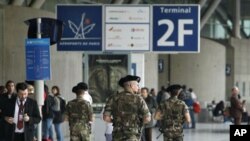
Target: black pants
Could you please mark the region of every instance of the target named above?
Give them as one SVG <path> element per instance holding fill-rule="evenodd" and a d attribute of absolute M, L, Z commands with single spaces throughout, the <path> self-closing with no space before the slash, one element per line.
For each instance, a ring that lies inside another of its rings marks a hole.
<path fill-rule="evenodd" d="M 14 136 L 14 141 L 25 141 L 24 137 L 24 133 L 15 133 Z"/>
<path fill-rule="evenodd" d="M 146 141 L 152 141 L 152 128 L 145 128 L 145 135 Z"/>
<path fill-rule="evenodd" d="M 143 141 L 152 141 L 152 128 L 144 128 L 143 131 L 141 139 Z"/>

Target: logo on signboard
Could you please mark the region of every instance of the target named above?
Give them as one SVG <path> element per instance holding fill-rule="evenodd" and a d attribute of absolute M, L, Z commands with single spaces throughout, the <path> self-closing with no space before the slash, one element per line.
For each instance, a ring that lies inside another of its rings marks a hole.
<path fill-rule="evenodd" d="M 62 21 L 65 25 L 64 28 L 65 26 L 61 40 L 57 45 L 57 49 L 59 50 L 68 51 L 101 51 L 102 49 L 102 6 L 98 5 L 97 6 L 75 5 L 58 5 L 57 8 L 57 18 Z"/>
<path fill-rule="evenodd" d="M 77 23 L 74 23 L 74 22 L 70 20 L 68 21 L 69 25 L 69 27 L 74 34 L 75 35 L 74 38 L 77 39 L 86 39 L 86 38 L 85 34 L 86 35 L 90 32 L 92 31 L 95 26 L 95 23 L 91 23 L 91 20 L 89 19 L 85 19 L 85 14 L 87 13 L 83 13 L 82 16 L 80 24 L 77 27 Z"/>

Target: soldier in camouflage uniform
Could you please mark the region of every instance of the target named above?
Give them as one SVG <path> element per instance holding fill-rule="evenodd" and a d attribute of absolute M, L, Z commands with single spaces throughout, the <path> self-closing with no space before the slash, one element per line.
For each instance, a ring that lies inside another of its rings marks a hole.
<path fill-rule="evenodd" d="M 140 77 L 128 75 L 127 76 L 120 79 L 118 83 L 120 86 L 124 88 L 124 91 L 110 97 L 107 101 L 106 105 L 104 109 L 103 117 L 104 121 L 108 122 L 112 122 L 114 126 L 112 136 L 113 134 L 113 141 L 139 141 L 141 136 L 141 131 L 143 124 L 147 123 L 151 120 L 151 115 L 147 106 L 145 102 L 142 97 L 138 94 L 139 90 L 139 86 L 138 84 L 140 81 Z"/>
<path fill-rule="evenodd" d="M 82 97 L 84 93 L 88 88 L 87 84 L 82 82 L 77 85 L 78 86 L 73 87 L 72 91 L 77 94 L 77 98 L 71 101 L 69 101 L 66 107 L 65 118 L 69 121 L 70 133 L 70 141 L 90 141 L 91 125 L 91 124 L 93 120 L 93 110 L 89 102 L 83 99 L 83 97 Z"/>
<path fill-rule="evenodd" d="M 161 120 L 162 122 L 162 126 L 160 127 L 160 131 L 163 133 L 164 137 L 164 141 L 183 141 L 183 126 L 184 122 L 190 123 L 190 117 L 187 105 L 181 100 L 180 100 L 177 98 L 179 94 L 181 91 L 181 86 L 179 85 L 172 85 L 167 88 L 167 92 L 169 92 L 171 96 L 169 99 L 162 102 L 160 104 L 155 114 L 154 118 L 157 120 Z"/>

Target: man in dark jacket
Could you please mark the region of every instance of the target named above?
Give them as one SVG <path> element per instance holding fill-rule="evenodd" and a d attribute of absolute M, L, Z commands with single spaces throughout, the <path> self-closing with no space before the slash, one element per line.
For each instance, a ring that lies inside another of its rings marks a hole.
<path fill-rule="evenodd" d="M 8 92 L 6 92 L 1 95 L 0 96 L 0 141 L 4 141 L 4 132 L 3 128 L 4 124 L 4 119 L 2 115 L 2 111 L 3 107 L 5 104 L 6 103 L 8 103 L 14 99 L 15 99 L 16 95 L 15 90 L 15 85 L 14 81 L 10 80 L 8 80 L 5 85 L 5 87 L 7 91 Z"/>
<path fill-rule="evenodd" d="M 5 103 L 3 107 L 2 112 L 4 119 L 4 136 L 6 141 L 33 141 L 34 131 L 34 124 L 36 124 L 40 122 L 41 118 L 37 103 L 36 101 L 31 99 L 27 97 L 28 95 L 27 83 L 19 83 L 16 85 L 17 95 L 15 98 L 13 98 L 6 103 Z"/>
<path fill-rule="evenodd" d="M 234 119 L 234 124 L 236 125 L 240 125 L 241 123 L 242 116 L 243 110 L 242 104 L 238 96 L 239 95 L 239 91 L 238 86 L 237 88 L 236 86 L 232 88 L 232 94 L 230 99 L 231 105 L 230 113 L 231 115 Z"/>

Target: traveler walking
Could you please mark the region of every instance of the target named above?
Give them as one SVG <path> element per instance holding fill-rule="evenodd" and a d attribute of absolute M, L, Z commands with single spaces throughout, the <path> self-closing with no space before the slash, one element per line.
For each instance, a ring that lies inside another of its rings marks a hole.
<path fill-rule="evenodd" d="M 51 92 L 54 96 L 54 104 L 52 108 L 53 112 L 53 121 L 54 127 L 56 134 L 57 141 L 62 141 L 64 140 L 64 136 L 62 131 L 61 129 L 61 125 L 63 121 L 63 115 L 65 111 L 66 105 L 66 103 L 64 99 L 60 96 L 61 94 L 60 95 L 60 90 L 58 86 L 52 86 L 51 91 Z"/>
<path fill-rule="evenodd" d="M 184 124 L 184 128 L 187 129 L 191 127 L 191 128 L 195 128 L 195 117 L 193 108 L 194 100 L 192 97 L 192 93 L 191 95 L 190 91 L 188 91 L 186 85 L 183 85 L 182 87 L 182 91 L 180 93 L 178 97 L 181 101 L 182 99 L 188 107 L 189 109 L 189 113 L 191 118 L 191 122 L 192 122 L 191 126 L 186 124 Z"/>
<path fill-rule="evenodd" d="M 238 86 L 237 88 L 236 86 L 232 88 L 231 93 L 232 91 L 231 95 L 230 102 L 231 103 L 230 114 L 234 119 L 234 123 L 235 125 L 239 125 L 241 124 L 243 109 L 242 104 L 240 100 L 238 94 L 239 96 L 239 91 Z"/>
<path fill-rule="evenodd" d="M 52 107 L 53 107 L 55 103 L 54 100 L 53 95 L 49 93 L 49 89 L 47 85 L 44 85 L 44 98 L 45 96 L 44 105 L 42 107 L 42 125 L 43 137 L 43 141 L 52 141 L 53 139 L 53 116 L 54 118 Z"/>

